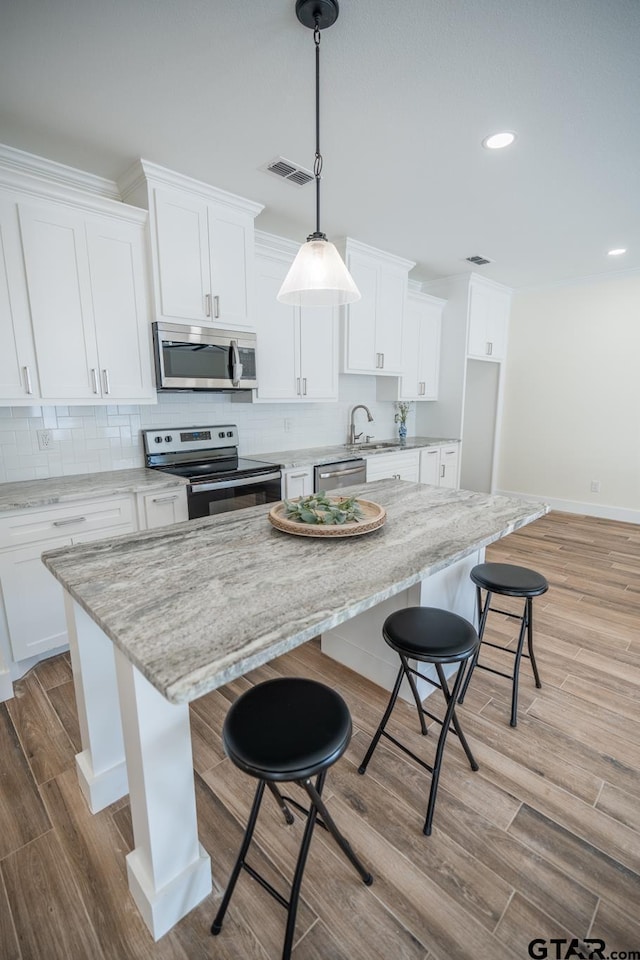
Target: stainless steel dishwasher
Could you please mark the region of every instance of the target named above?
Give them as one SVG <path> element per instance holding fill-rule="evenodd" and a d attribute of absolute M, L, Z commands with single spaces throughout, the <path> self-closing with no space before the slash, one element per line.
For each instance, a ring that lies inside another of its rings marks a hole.
<path fill-rule="evenodd" d="M 362 458 L 353 458 L 346 460 L 318 465 L 314 467 L 314 492 L 327 491 L 355 484 L 364 484 L 366 480 L 366 461 Z"/>

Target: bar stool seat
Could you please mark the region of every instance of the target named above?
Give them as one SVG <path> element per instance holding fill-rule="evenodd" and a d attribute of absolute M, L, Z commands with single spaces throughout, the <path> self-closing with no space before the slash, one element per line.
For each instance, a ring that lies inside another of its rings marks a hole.
<path fill-rule="evenodd" d="M 395 612 L 384 621 L 382 632 L 385 641 L 400 657 L 400 668 L 387 707 L 358 771 L 364 774 L 381 737 L 388 739 L 431 774 L 431 782 L 426 816 L 423 831 L 426 836 L 431 834 L 439 778 L 445 744 L 450 724 L 463 747 L 472 770 L 476 771 L 478 767 L 457 719 L 455 707 L 467 664 L 472 661 L 479 647 L 479 637 L 473 625 L 463 618 L 449 611 L 430 607 L 408 607 Z M 427 736 L 426 715 L 440 725 L 441 729 L 436 747 L 434 764 L 430 765 L 385 730 L 394 707 L 404 678 L 408 681 L 417 708 L 422 734 Z M 440 718 L 423 706 L 416 684 L 415 676 L 442 690 L 446 705 L 444 719 Z M 439 683 L 415 669 L 409 663 L 409 659 L 435 666 Z M 452 689 L 447 683 L 444 666 L 458 663 Z"/>
<path fill-rule="evenodd" d="M 472 675 L 476 667 L 510 679 L 512 683 L 512 694 L 510 726 L 517 726 L 517 706 L 520 664 L 523 657 L 530 660 L 536 686 L 540 688 L 541 684 L 533 647 L 533 598 L 544 594 L 549 588 L 548 582 L 543 575 L 532 569 L 512 564 L 498 563 L 484 563 L 475 566 L 470 573 L 471 580 L 476 586 L 480 645 L 485 645 L 514 656 L 514 671 L 510 674 L 478 662 L 481 646 L 472 661 L 458 699 L 459 704 L 463 702 Z M 520 629 L 515 650 L 511 650 L 484 638 L 488 614 L 492 611 L 520 621 Z M 524 606 L 522 615 L 491 606 L 493 594 L 500 596 L 523 599 Z M 525 636 L 527 641 L 527 653 L 524 652 Z M 482 590 L 486 595 L 483 600 Z"/>
<path fill-rule="evenodd" d="M 242 868 L 288 911 L 282 958 L 288 960 L 292 949 L 297 909 L 304 868 L 316 823 L 328 831 L 367 885 L 372 884 L 372 877 L 362 864 L 338 829 L 321 797 L 327 771 L 344 753 L 351 739 L 352 725 L 348 707 L 340 695 L 326 685 L 304 678 L 278 678 L 254 686 L 239 697 L 231 706 L 224 721 L 222 735 L 223 746 L 229 758 L 239 769 L 258 780 L 255 796 L 240 851 L 220 906 L 211 928 L 212 935 L 218 934 Z M 266 786 L 272 793 L 288 824 L 295 822 L 290 808 L 296 809 L 307 818 L 288 900 L 251 866 L 246 861 Z M 276 785 L 284 782 L 295 782 L 307 793 L 311 807 L 307 809 L 291 798 L 283 796 Z"/>

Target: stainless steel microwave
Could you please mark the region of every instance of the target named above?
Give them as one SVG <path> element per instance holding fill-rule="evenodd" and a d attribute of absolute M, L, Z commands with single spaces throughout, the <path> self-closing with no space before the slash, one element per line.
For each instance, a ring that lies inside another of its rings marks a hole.
<path fill-rule="evenodd" d="M 172 391 L 180 390 L 231 391 L 257 387 L 256 370 L 256 334 L 162 322 L 154 322 L 153 329 L 157 389 Z"/>

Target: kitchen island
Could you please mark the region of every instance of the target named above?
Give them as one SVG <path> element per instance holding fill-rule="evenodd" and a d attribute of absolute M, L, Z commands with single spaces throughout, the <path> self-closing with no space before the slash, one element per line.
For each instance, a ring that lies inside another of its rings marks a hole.
<path fill-rule="evenodd" d="M 423 589 L 445 576 L 444 595 L 471 597 L 465 565 L 476 560 L 487 545 L 548 512 L 544 504 L 386 479 L 366 486 L 366 497 L 386 507 L 387 524 L 365 536 L 336 539 L 294 537 L 270 527 L 265 506 L 45 553 L 42 560 L 66 590 L 71 652 L 83 748 L 77 759 L 79 782 L 94 813 L 129 791 L 136 847 L 127 859 L 130 889 L 147 925 L 157 940 L 211 890 L 210 861 L 198 842 L 187 703 L 319 634 L 329 635 L 351 618 L 368 617 L 366 634 L 377 641 L 387 601 L 398 596 L 432 602 Z"/>

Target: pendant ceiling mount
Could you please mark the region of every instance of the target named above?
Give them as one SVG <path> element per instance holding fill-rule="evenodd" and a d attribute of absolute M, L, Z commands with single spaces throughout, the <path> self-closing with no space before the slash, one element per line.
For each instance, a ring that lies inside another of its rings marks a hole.
<path fill-rule="evenodd" d="M 317 26 L 322 30 L 332 26 L 337 20 L 339 13 L 339 7 L 338 0 L 296 0 L 296 14 L 299 21 L 306 27 L 313 29 Z"/>

